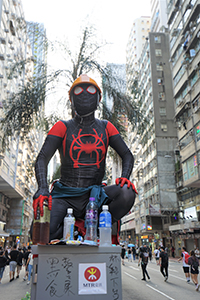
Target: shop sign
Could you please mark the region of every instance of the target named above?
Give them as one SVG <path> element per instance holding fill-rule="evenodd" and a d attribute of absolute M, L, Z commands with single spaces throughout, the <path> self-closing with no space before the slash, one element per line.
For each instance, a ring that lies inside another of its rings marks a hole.
<path fill-rule="evenodd" d="M 106 272 L 106 263 L 93 263 L 95 264 L 87 263 L 82 263 L 80 264 L 79 265 L 79 288 L 78 293 L 79 295 L 102 294 L 107 294 L 107 282 L 106 277 L 107 279 Z"/>
<path fill-rule="evenodd" d="M 148 239 L 148 235 L 143 235 L 145 236 L 141 236 L 141 239 Z"/>
<path fill-rule="evenodd" d="M 158 204 L 154 204 L 156 205 L 149 204 L 149 213 L 150 215 L 159 216 L 161 215 L 160 205 Z"/>
<path fill-rule="evenodd" d="M 187 234 L 183 235 L 180 235 L 178 236 L 182 239 L 200 239 L 200 234 Z"/>
<path fill-rule="evenodd" d="M 194 206 L 184 209 L 184 217 L 188 220 L 197 220 L 196 206 Z"/>
<path fill-rule="evenodd" d="M 147 225 L 147 230 L 152 230 L 152 226 L 151 225 Z"/>

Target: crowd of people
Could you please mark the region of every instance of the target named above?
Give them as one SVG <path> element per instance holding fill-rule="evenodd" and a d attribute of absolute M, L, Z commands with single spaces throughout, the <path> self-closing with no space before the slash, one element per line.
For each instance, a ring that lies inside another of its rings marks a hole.
<path fill-rule="evenodd" d="M 17 244 L 16 244 L 12 246 L 14 247 L 8 247 L 4 248 L 0 246 L 0 285 L 6 266 L 8 265 L 10 270 L 9 274 L 11 283 L 14 279 L 18 279 L 20 276 L 20 270 L 21 272 L 23 265 L 25 268 L 26 272 L 24 277 L 23 278 L 24 281 L 27 281 L 27 284 L 30 284 L 31 274 L 32 274 L 33 262 L 33 255 L 31 250 L 31 246 L 25 247 L 17 247 Z"/>
<path fill-rule="evenodd" d="M 121 254 L 122 264 L 125 265 L 124 260 L 126 257 L 130 263 L 138 259 L 138 266 L 142 265 L 141 266 L 143 276 L 141 280 L 146 281 L 146 278 L 150 279 L 147 269 L 148 262 L 152 260 L 152 256 L 154 256 L 157 265 L 160 266 L 160 271 L 164 278 L 165 283 L 168 279 L 169 254 L 168 248 L 161 246 L 155 248 L 153 252 L 151 247 L 144 245 L 140 247 L 129 247 L 125 248 L 125 245 L 122 245 Z M 178 262 L 182 261 L 183 265 L 183 271 L 185 275 L 187 283 L 190 283 L 190 277 L 195 285 L 196 292 L 197 290 L 198 292 L 200 285 L 198 284 L 199 264 L 200 257 L 198 248 L 191 250 L 189 254 L 184 246 L 182 248 L 182 252 L 181 257 L 177 259 L 177 263 Z M 173 246 L 171 250 L 172 254 L 172 257 L 175 258 L 175 249 Z"/>

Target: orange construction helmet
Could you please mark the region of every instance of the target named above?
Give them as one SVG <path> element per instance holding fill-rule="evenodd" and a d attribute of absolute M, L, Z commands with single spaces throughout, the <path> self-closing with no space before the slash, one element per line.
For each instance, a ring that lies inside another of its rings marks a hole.
<path fill-rule="evenodd" d="M 100 94 L 99 102 L 101 101 L 102 93 L 100 88 L 94 80 L 86 75 L 87 74 L 83 74 L 79 76 L 73 83 L 69 91 L 69 98 L 71 102 L 71 97 L 70 95 L 73 88 L 78 85 L 82 83 L 86 83 L 94 85 L 98 90 Z"/>

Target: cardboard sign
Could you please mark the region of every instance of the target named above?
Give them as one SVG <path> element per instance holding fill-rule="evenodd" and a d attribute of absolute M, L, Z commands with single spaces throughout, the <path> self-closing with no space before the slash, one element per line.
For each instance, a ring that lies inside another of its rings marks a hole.
<path fill-rule="evenodd" d="M 107 294 L 106 265 L 106 263 L 80 263 L 79 266 L 79 288 L 78 293 L 79 295 L 94 294 Z"/>

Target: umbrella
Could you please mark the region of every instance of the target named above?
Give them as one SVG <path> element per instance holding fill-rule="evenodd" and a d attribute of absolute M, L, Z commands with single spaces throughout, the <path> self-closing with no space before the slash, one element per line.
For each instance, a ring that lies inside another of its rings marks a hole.
<path fill-rule="evenodd" d="M 128 244 L 128 247 L 134 247 L 136 245 L 132 244 Z"/>

